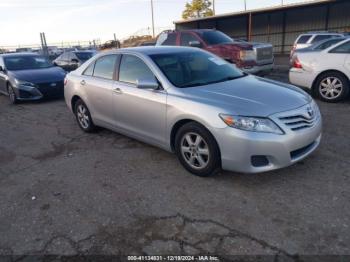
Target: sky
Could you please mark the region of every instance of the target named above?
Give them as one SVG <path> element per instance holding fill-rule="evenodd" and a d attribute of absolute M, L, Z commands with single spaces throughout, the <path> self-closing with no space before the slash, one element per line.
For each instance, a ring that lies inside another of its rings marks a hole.
<path fill-rule="evenodd" d="M 100 39 L 102 42 L 113 39 L 114 32 L 118 39 L 123 39 L 137 32 L 142 32 L 151 27 L 151 13 L 150 0 L 0 0 L 0 46 L 17 46 L 40 44 L 40 32 L 45 32 L 48 43 L 55 43 L 79 41 L 90 41 L 94 39 Z M 181 19 L 181 15 L 185 5 L 189 0 L 154 0 L 154 5 L 155 27 L 162 29 L 173 28 L 173 22 Z M 244 0 L 215 0 L 216 6 L 216 14 L 220 14 L 244 10 Z M 247 9 L 254 9 L 264 7 L 280 5 L 282 0 L 247 0 Z M 284 0 L 285 4 L 301 2 L 305 2 L 305 0 Z"/>

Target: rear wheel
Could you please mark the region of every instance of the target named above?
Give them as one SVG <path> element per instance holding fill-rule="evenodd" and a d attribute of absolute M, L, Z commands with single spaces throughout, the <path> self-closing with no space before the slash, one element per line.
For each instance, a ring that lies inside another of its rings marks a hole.
<path fill-rule="evenodd" d="M 81 129 L 85 132 L 90 133 L 95 131 L 96 129 L 95 125 L 94 125 L 92 120 L 91 115 L 88 108 L 85 103 L 81 100 L 79 99 L 75 104 L 75 113 L 78 124 Z"/>
<path fill-rule="evenodd" d="M 204 177 L 213 175 L 219 172 L 221 167 L 221 162 L 219 148 L 215 140 L 215 139 L 207 129 L 196 123 L 193 122 L 186 124 L 179 129 L 176 135 L 175 142 L 175 148 L 177 156 L 181 164 L 190 172 L 195 175 Z"/>
<path fill-rule="evenodd" d="M 9 99 L 11 104 L 16 104 L 18 101 L 17 96 L 12 86 L 10 85 L 12 84 L 8 84 L 7 90 L 8 92 Z"/>
<path fill-rule="evenodd" d="M 329 72 L 331 73 L 326 73 L 320 76 L 316 82 L 314 87 L 314 91 L 319 98 L 324 101 L 333 103 L 338 102 L 345 99 L 348 96 L 349 92 L 349 81 L 345 76 L 340 73 L 336 72 Z"/>

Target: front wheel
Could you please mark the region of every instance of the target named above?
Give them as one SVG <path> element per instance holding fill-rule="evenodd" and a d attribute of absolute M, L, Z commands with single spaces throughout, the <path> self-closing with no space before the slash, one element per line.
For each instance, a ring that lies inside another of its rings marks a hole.
<path fill-rule="evenodd" d="M 96 129 L 95 125 L 94 125 L 92 120 L 91 115 L 88 108 L 85 103 L 81 100 L 78 100 L 75 105 L 75 113 L 78 124 L 81 129 L 85 132 L 90 133 L 95 131 Z"/>
<path fill-rule="evenodd" d="M 186 124 L 180 128 L 176 135 L 175 142 L 175 148 L 177 156 L 181 164 L 190 172 L 195 175 L 205 177 L 213 175 L 219 172 L 221 168 L 220 151 L 215 139 L 207 129 L 196 123 L 193 122 Z"/>
<path fill-rule="evenodd" d="M 348 96 L 349 92 L 349 80 L 341 74 L 336 72 L 332 72 L 321 75 L 316 82 L 314 88 L 314 90 L 319 98 L 324 101 L 333 103 L 338 102 L 344 99 Z"/>
<path fill-rule="evenodd" d="M 9 84 L 7 89 L 9 98 L 11 104 L 16 104 L 18 101 L 17 96 L 12 86 Z"/>

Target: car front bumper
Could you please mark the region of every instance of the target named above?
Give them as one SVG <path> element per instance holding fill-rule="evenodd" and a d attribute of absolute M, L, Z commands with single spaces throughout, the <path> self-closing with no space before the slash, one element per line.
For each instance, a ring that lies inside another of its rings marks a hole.
<path fill-rule="evenodd" d="M 272 118 L 283 130 L 286 133 L 282 135 L 266 133 L 248 132 L 229 127 L 222 129 L 211 130 L 217 140 L 221 153 L 222 167 L 224 170 L 244 173 L 257 173 L 271 171 L 289 166 L 303 159 L 316 150 L 320 143 L 322 135 L 322 122 L 321 115 L 312 127 L 297 131 L 293 131 L 276 120 Z M 262 165 L 257 166 L 252 159 L 264 159 L 268 161 Z"/>
<path fill-rule="evenodd" d="M 41 84 L 37 87 L 18 86 L 15 90 L 17 97 L 18 100 L 23 101 L 33 101 L 42 99 L 47 98 L 56 98 L 63 97 L 63 81 L 62 83 L 58 82 L 56 86 L 48 86 L 45 84 L 41 85 Z"/>
<path fill-rule="evenodd" d="M 244 67 L 244 66 L 240 69 L 243 71 L 250 74 L 262 74 L 271 72 L 274 68 L 274 63 L 270 63 L 272 64 L 259 65 L 249 66 Z"/>

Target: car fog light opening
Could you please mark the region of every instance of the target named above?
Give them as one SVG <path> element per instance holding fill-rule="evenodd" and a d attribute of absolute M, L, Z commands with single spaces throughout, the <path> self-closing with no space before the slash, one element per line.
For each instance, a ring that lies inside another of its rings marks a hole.
<path fill-rule="evenodd" d="M 262 155 L 256 155 L 251 157 L 251 164 L 255 167 L 262 167 L 267 166 L 269 165 L 269 161 L 267 157 Z"/>

